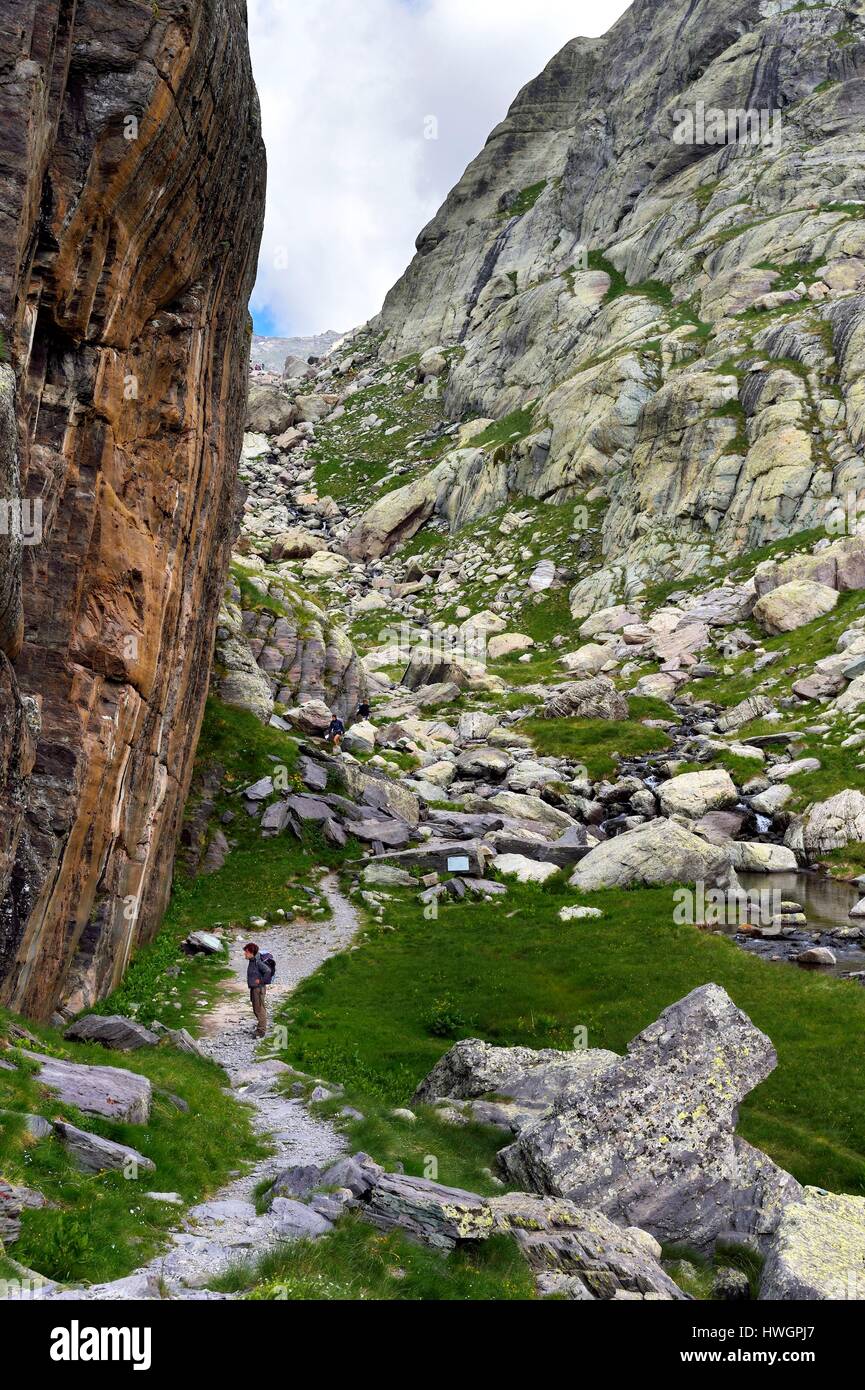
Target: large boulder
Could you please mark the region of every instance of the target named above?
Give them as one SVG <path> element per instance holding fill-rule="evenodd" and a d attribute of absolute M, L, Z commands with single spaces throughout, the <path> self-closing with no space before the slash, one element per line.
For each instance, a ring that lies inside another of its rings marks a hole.
<path fill-rule="evenodd" d="M 314 698 L 286 711 L 285 718 L 302 733 L 313 736 L 324 736 L 331 722 L 332 717 L 330 709 L 322 700 Z"/>
<path fill-rule="evenodd" d="M 838 602 L 838 592 L 824 584 L 807 580 L 791 580 L 758 599 L 753 611 L 754 618 L 767 634 L 774 635 L 795 630 L 832 611 Z"/>
<path fill-rule="evenodd" d="M 144 1123 L 149 1119 L 152 1100 L 151 1082 L 145 1077 L 127 1070 L 108 1066 L 86 1065 L 27 1051 L 26 1056 L 39 1064 L 38 1080 L 42 1085 L 55 1092 L 61 1101 L 86 1113 L 97 1114 L 113 1120 L 128 1123 Z"/>
<path fill-rule="evenodd" d="M 616 605 L 595 612 L 585 619 L 579 629 L 579 636 L 586 639 L 605 634 L 617 633 L 625 627 L 640 623 L 640 614 L 624 605 Z"/>
<path fill-rule="evenodd" d="M 627 699 L 616 688 L 613 682 L 607 677 L 599 675 L 587 679 L 572 682 L 556 691 L 544 705 L 543 716 L 549 719 L 572 718 L 614 720 L 619 721 L 627 720 L 629 714 Z"/>
<path fill-rule="evenodd" d="M 806 580 L 843 592 L 865 588 L 865 536 L 855 535 L 839 540 L 821 551 L 796 555 L 784 560 L 767 561 L 757 567 L 754 577 L 755 588 L 760 597 L 793 580 Z"/>
<path fill-rule="evenodd" d="M 64 1037 L 70 1040 L 85 1042 L 96 1042 L 108 1048 L 123 1051 L 130 1051 L 145 1047 L 156 1046 L 159 1040 L 157 1035 L 135 1021 L 116 1015 L 106 1015 L 90 1014 L 78 1019 L 65 1030 Z"/>
<path fill-rule="evenodd" d="M 551 862 L 525 856 L 518 853 L 505 853 L 496 855 L 494 866 L 497 872 L 506 877 L 512 877 L 521 883 L 543 883 L 560 872 L 560 866 Z"/>
<path fill-rule="evenodd" d="M 573 886 L 585 890 L 636 885 L 687 884 L 701 880 L 709 884 L 727 884 L 731 874 L 727 851 L 700 838 L 675 821 L 659 818 L 598 845 L 581 860 L 570 881 Z"/>
<path fill-rule="evenodd" d="M 483 1241 L 494 1235 L 510 1235 L 515 1239 L 537 1281 L 539 1292 L 583 1300 L 608 1300 L 622 1296 L 674 1300 L 686 1298 L 660 1265 L 661 1248 L 646 1232 L 636 1229 L 622 1230 L 601 1214 L 584 1210 L 567 1201 L 517 1191 L 490 1198 L 422 1179 L 390 1172 L 379 1177 L 359 1207 L 363 1216 L 381 1230 L 403 1229 L 411 1238 L 438 1249 L 451 1250 L 459 1243 Z"/>
<path fill-rule="evenodd" d="M 489 660 L 494 661 L 519 653 L 525 653 L 535 646 L 534 639 L 527 635 L 520 633 L 501 633 L 490 638 L 487 645 L 487 655 Z"/>
<path fill-rule="evenodd" d="M 771 712 L 774 707 L 773 702 L 769 697 L 757 694 L 748 697 L 725 712 L 717 721 L 718 730 L 723 733 L 733 731 L 756 719 L 762 718 Z"/>
<path fill-rule="evenodd" d="M 485 1239 L 492 1233 L 493 1219 L 489 1204 L 484 1198 L 460 1189 L 446 1187 L 426 1179 L 395 1173 L 383 1174 L 372 1190 L 365 1211 L 367 1218 L 380 1229 L 388 1231 L 396 1228 L 407 1230 L 414 1237 L 436 1248 L 451 1250 L 458 1241 Z"/>
<path fill-rule="evenodd" d="M 513 767 L 513 758 L 503 750 L 487 746 L 480 746 L 468 749 L 459 755 L 456 766 L 460 776 L 498 781 Z"/>
<path fill-rule="evenodd" d="M 800 1200 L 785 1207 L 768 1251 L 760 1286 L 760 1299 L 806 1301 L 829 1300 L 865 1300 L 865 1198 L 832 1193 L 814 1188 L 805 1188 Z"/>
<path fill-rule="evenodd" d="M 317 550 L 302 564 L 302 573 L 305 578 L 331 578 L 344 572 L 349 566 L 349 562 L 346 557 L 336 552 L 327 550 Z"/>
<path fill-rule="evenodd" d="M 786 872 L 796 872 L 798 867 L 795 853 L 786 846 L 756 842 L 734 841 L 726 847 L 733 868 L 738 872 L 763 873 Z"/>
<path fill-rule="evenodd" d="M 327 550 L 327 543 L 323 536 L 315 534 L 300 526 L 287 528 L 271 541 L 270 554 L 273 561 L 300 559 L 307 559 L 319 552 Z"/>
<path fill-rule="evenodd" d="M 250 389 L 248 399 L 246 429 L 251 432 L 272 436 L 280 435 L 301 418 L 295 402 L 277 385 L 253 385 Z"/>
<path fill-rule="evenodd" d="M 499 1157 L 504 1171 L 513 1182 L 602 1212 L 621 1225 L 639 1225 L 664 1242 L 685 1243 L 707 1252 L 719 1238 L 765 1242 L 776 1228 L 785 1202 L 797 1200 L 802 1191 L 792 1177 L 734 1135 L 738 1107 L 746 1095 L 774 1069 L 777 1059 L 772 1044 L 737 1007 L 721 987 L 709 983 L 668 1008 L 628 1045 L 627 1055 L 609 1067 L 572 1082 L 558 1102 L 556 1113 L 529 1124 Z"/>
<path fill-rule="evenodd" d="M 711 769 L 678 775 L 661 786 L 658 793 L 664 815 L 680 814 L 696 820 L 710 811 L 724 808 L 734 805 L 738 798 L 737 789 L 729 773 L 723 769 Z"/>
<path fill-rule="evenodd" d="M 527 822 L 535 822 L 540 826 L 560 834 L 578 824 L 571 816 L 534 795 L 507 791 L 498 791 L 489 801 L 490 807 L 500 811 L 504 816 Z"/>
<path fill-rule="evenodd" d="M 790 848 L 800 851 L 808 857 L 815 857 L 854 842 L 865 842 L 865 794 L 857 790 L 847 789 L 822 802 L 814 803 L 808 810 L 802 821 L 794 823 L 787 832 L 785 842 Z"/>

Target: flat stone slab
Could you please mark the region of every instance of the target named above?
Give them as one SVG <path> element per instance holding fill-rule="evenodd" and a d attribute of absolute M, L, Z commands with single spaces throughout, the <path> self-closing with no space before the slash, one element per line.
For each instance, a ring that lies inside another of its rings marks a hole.
<path fill-rule="evenodd" d="M 112 1120 L 130 1123 L 144 1123 L 149 1119 L 152 1101 L 152 1089 L 150 1081 L 145 1077 L 120 1068 L 82 1064 L 27 1051 L 26 1056 L 40 1063 L 39 1081 L 57 1094 L 60 1100 L 86 1113 L 102 1115 Z"/>
<path fill-rule="evenodd" d="M 80 1129 L 64 1121 L 56 1121 L 53 1128 L 78 1167 L 85 1171 L 98 1172 L 109 1170 L 135 1170 L 151 1172 L 156 1170 L 154 1162 L 133 1148 Z"/>
<path fill-rule="evenodd" d="M 75 1041 L 96 1042 L 110 1049 L 125 1051 L 132 1051 L 144 1047 L 156 1046 L 159 1040 L 156 1034 L 135 1021 L 119 1015 L 106 1015 L 90 1014 L 76 1020 L 65 1031 L 64 1038 Z"/>
<path fill-rule="evenodd" d="M 190 1218 L 200 1222 L 214 1222 L 221 1223 L 227 1221 L 252 1222 L 258 1218 L 254 1204 L 239 1200 L 227 1199 L 210 1201 L 193 1207 L 190 1212 Z"/>
<path fill-rule="evenodd" d="M 404 1229 L 433 1247 L 449 1250 L 459 1241 L 485 1239 L 492 1233 L 493 1217 L 487 1201 L 480 1196 L 423 1179 L 393 1173 L 383 1175 L 372 1190 L 365 1212 L 374 1225 L 383 1230 Z"/>

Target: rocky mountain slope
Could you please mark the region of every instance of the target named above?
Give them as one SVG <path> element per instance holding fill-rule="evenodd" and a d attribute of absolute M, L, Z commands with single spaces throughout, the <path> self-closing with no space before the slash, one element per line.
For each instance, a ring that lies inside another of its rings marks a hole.
<path fill-rule="evenodd" d="M 251 384 L 240 468 L 245 500 L 228 574 L 213 572 L 220 605 L 210 692 L 184 828 L 182 869 L 164 927 L 107 1002 L 40 1046 L 45 1076 L 68 1075 L 84 1038 L 137 1049 L 128 1063 L 134 1092 L 148 1068 L 204 1065 L 178 1024 L 206 1032 L 227 944 L 235 967 L 250 932 L 279 955 L 280 991 L 267 1056 L 255 1056 L 228 997 L 210 1050 L 276 1136 L 275 1153 L 208 1204 L 204 1180 L 148 1200 L 198 1203 L 173 1230 L 174 1251 L 119 1282 L 94 1284 L 90 1298 L 454 1297 L 608 1299 L 861 1299 L 865 1233 L 865 1082 L 849 1042 L 865 1028 L 865 535 L 857 517 L 864 179 L 858 107 L 865 40 L 861 6 L 636 4 L 603 40 L 574 40 L 526 90 L 420 240 L 418 256 L 376 320 L 350 335 L 314 368 Z M 0 1101 L 35 1129 L 9 1146 L 11 1244 L 67 1298 L 69 1278 L 108 1280 L 141 1263 L 130 1240 L 107 1267 L 51 1224 L 59 1152 L 93 1156 L 89 1111 L 56 1125 L 27 1075 L 14 1022 L 0 1069 Z M 39 711 L 23 701 L 6 727 L 9 805 L 26 795 Z M 780 118 L 781 143 L 719 140 L 715 116 L 752 108 Z M 225 1271 L 229 1251 L 261 1246 L 267 1258 Z M 143 1128 L 138 1157 L 175 1171 Z M 92 1166 L 125 1160 L 103 1133 Z M 86 1173 L 79 1200 L 98 1223 L 99 1203 Z M 347 725 L 340 748 L 324 741 L 333 714 Z"/>
<path fill-rule="evenodd" d="M 763 1297 L 831 1297 L 840 1277 L 837 1231 L 852 1211 L 855 1249 L 864 1241 L 861 1196 L 825 1199 L 819 1259 L 798 1248 L 823 1168 L 744 1144 L 720 1095 L 683 1094 L 692 998 L 724 1014 L 730 1001 L 709 982 L 746 968 L 824 972 L 843 1012 L 861 1010 L 865 798 L 861 792 L 865 710 L 865 544 L 858 518 L 864 182 L 860 107 L 865 25 L 860 5 L 700 5 L 635 5 L 603 40 L 575 40 L 521 96 L 418 243 L 418 255 L 376 319 L 350 335 L 312 372 L 251 388 L 242 471 L 248 498 L 219 633 L 213 695 L 285 735 L 296 775 L 286 786 L 277 754 L 250 767 L 247 786 L 221 781 L 209 807 L 230 806 L 198 839 L 209 871 L 230 872 L 251 832 L 265 856 L 287 837 L 340 856 L 369 923 L 357 956 L 398 989 L 401 940 L 411 936 L 412 978 L 423 976 L 424 946 L 413 919 L 471 932 L 482 954 L 493 926 L 572 929 L 582 977 L 608 979 L 634 944 L 623 921 L 646 893 L 646 960 L 694 953 L 697 997 L 659 989 L 669 1029 L 640 1032 L 621 1063 L 601 1048 L 597 1076 L 538 1111 L 533 1085 L 482 1084 L 486 1055 L 459 1062 L 460 1087 L 424 1082 L 413 1099 L 456 1128 L 482 1118 L 513 1136 L 497 1156 L 494 1179 L 709 1252 L 731 1235 L 770 1257 Z M 490 1207 L 475 1193 L 385 1177 L 379 1224 L 442 1234 L 437 1213 L 455 1201 L 487 1223 Z M 708 1125 L 680 1136 L 693 1187 L 654 1164 L 642 1067 Z M 482 1050 L 453 997 L 469 993 L 445 943 L 429 966 L 429 1032 Z M 387 1068 L 377 1052 L 315 1044 L 319 1026 L 332 1039 L 342 1012 L 377 1020 L 329 978 L 312 996 L 341 1000 L 317 1016 L 305 1048 L 367 1079 Z M 580 1137 L 621 1106 L 634 1123 L 611 1136 L 596 1171 Z M 536 1076 L 565 1067 L 561 1019 L 549 1024 L 557 1045 L 519 1059 Z M 733 1106 L 772 1070 L 774 1054 L 763 1038 L 748 1077 L 737 1077 Z M 501 1018 L 484 989 L 485 1036 L 543 1029 Z M 349 725 L 338 757 L 317 742 L 335 712 Z M 731 114 L 752 113 L 762 138 L 729 138 Z M 646 1170 L 629 1178 L 616 1156 L 646 1145 Z M 413 1011 L 396 1005 L 390 1027 L 410 1037 Z M 592 954 L 579 945 L 597 919 Z M 801 995 L 809 1017 L 823 995 Z M 309 1055 L 290 1039 L 288 1061 Z"/>
<path fill-rule="evenodd" d="M 839 6 L 768 0 L 761 4 L 667 4 L 636 2 L 603 39 L 572 41 L 522 93 L 418 241 L 418 254 L 373 323 L 389 360 L 433 346 L 458 346 L 444 397 L 448 413 L 500 417 L 531 406 L 530 421 L 496 468 L 468 476 L 463 509 L 476 515 L 497 505 L 504 492 L 557 502 L 599 492 L 604 497 L 603 566 L 572 593 L 574 614 L 639 593 L 649 576 L 691 573 L 716 553 L 739 552 L 822 522 L 863 488 L 861 387 L 865 245 L 862 114 L 865 14 L 858 0 Z"/>
<path fill-rule="evenodd" d="M 297 358 L 305 362 L 310 356 L 323 357 L 343 335 L 333 330 L 328 330 L 322 333 L 304 336 L 280 337 L 253 334 L 251 346 L 251 361 L 271 372 L 281 374 L 288 359 Z"/>
<path fill-rule="evenodd" d="M 4 530 L 0 585 L 3 658 L 1 998 L 37 1017 L 64 1001 L 75 1010 L 117 984 L 134 945 L 156 930 L 168 898 L 171 862 L 205 698 L 215 623 L 233 530 L 249 344 L 247 311 L 262 218 L 264 163 L 241 1 L 67 6 L 42 0 L 5 6 L 0 29 L 0 152 L 4 190 L 0 260 L 0 324 L 7 351 L 0 416 L 4 505 L 26 518 L 39 511 L 39 535 Z"/>

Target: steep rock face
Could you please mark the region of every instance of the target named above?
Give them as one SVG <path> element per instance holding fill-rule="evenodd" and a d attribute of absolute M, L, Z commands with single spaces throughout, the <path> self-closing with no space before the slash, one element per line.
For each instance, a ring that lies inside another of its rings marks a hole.
<path fill-rule="evenodd" d="M 166 0 L 158 6 L 85 0 L 75 8 L 48 0 L 10 0 L 0 22 L 0 142 L 4 196 L 0 219 L 0 323 L 16 374 L 17 458 L 0 409 L 0 468 L 7 491 L 41 504 L 41 541 L 0 553 L 0 643 L 16 669 L 4 665 L 2 692 L 3 806 L 16 808 L 0 846 L 4 898 L 0 923 L 0 998 L 40 1017 L 64 1002 L 73 1010 L 107 992 L 121 975 L 132 946 L 155 930 L 167 899 L 173 853 L 205 696 L 216 618 L 235 522 L 235 478 L 244 417 L 249 334 L 246 310 L 262 219 L 264 164 L 241 0 Z M 23 570 L 23 611 L 16 610 L 18 556 Z"/>
<path fill-rule="evenodd" d="M 684 574 L 703 567 L 714 551 L 741 551 L 824 521 L 865 485 L 860 449 L 865 432 L 862 385 L 865 350 L 865 5 L 859 0 L 837 6 L 797 7 L 793 0 L 736 3 L 639 0 L 602 39 L 572 41 L 523 92 L 418 241 L 418 254 L 374 321 L 388 361 L 433 344 L 459 344 L 444 391 L 447 412 L 497 418 L 535 402 L 531 428 L 498 459 L 509 493 L 563 502 L 600 488 L 606 495 L 602 569 L 579 582 L 572 597 L 575 616 L 638 592 L 647 576 Z M 461 517 L 500 505 L 481 479 L 474 499 L 462 497 Z"/>

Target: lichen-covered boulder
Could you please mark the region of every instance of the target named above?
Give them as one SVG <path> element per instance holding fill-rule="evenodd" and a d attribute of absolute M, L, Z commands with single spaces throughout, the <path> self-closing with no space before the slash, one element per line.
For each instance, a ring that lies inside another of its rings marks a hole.
<path fill-rule="evenodd" d="M 802 820 L 793 823 L 785 837 L 785 843 L 794 850 L 799 851 L 811 858 L 845 846 L 849 843 L 865 841 L 865 794 L 855 789 L 845 789 L 825 801 L 816 803 L 810 807 Z"/>
<path fill-rule="evenodd" d="M 506 1175 L 518 1185 L 567 1199 L 605 1214 L 619 1224 L 643 1227 L 663 1242 L 684 1243 L 709 1251 L 720 1237 L 764 1241 L 776 1228 L 785 1202 L 797 1199 L 802 1190 L 791 1176 L 734 1135 L 739 1103 L 775 1068 L 777 1058 L 772 1044 L 719 986 L 708 983 L 671 1006 L 629 1044 L 626 1056 L 607 1068 L 572 1081 L 557 1103 L 556 1113 L 527 1126 L 499 1158 Z"/>
<path fill-rule="evenodd" d="M 372 1190 L 365 1212 L 369 1220 L 382 1230 L 403 1229 L 433 1247 L 449 1250 L 459 1241 L 485 1239 L 492 1233 L 493 1217 L 487 1201 L 480 1196 L 423 1179 L 397 1174 L 383 1174 Z"/>
<path fill-rule="evenodd" d="M 538 1198 L 518 1191 L 489 1199 L 495 1231 L 511 1233 L 537 1278 L 540 1292 L 563 1293 L 568 1299 L 609 1300 L 624 1294 L 675 1302 L 688 1298 L 660 1266 L 661 1246 L 646 1232 L 636 1228 L 622 1229 L 602 1214 L 577 1207 L 571 1202 L 553 1198 Z"/>
<path fill-rule="evenodd" d="M 785 1207 L 769 1249 L 761 1280 L 760 1298 L 768 1300 L 865 1300 L 865 1198 L 827 1192 L 814 1188 L 805 1188 L 801 1200 Z"/>

